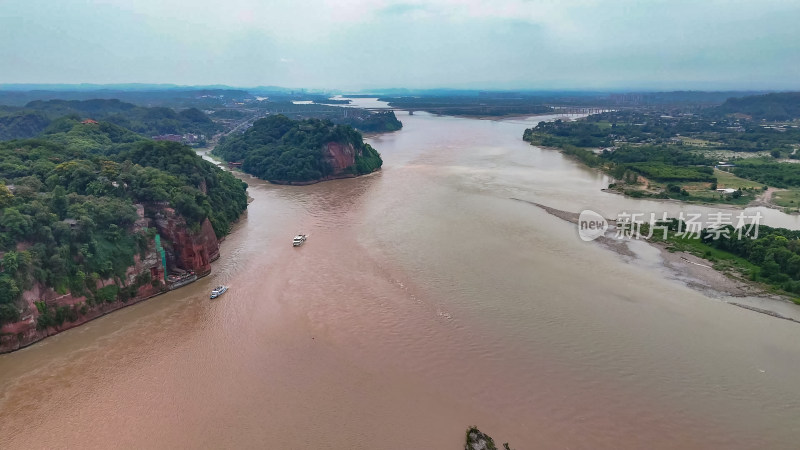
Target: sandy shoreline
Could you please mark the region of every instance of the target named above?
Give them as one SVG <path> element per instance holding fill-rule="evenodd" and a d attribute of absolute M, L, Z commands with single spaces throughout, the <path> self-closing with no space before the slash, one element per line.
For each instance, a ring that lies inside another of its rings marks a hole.
<path fill-rule="evenodd" d="M 755 297 L 772 300 L 776 302 L 791 303 L 787 297 L 769 292 L 766 288 L 758 283 L 741 279 L 714 269 L 712 262 L 687 252 L 669 250 L 664 243 L 639 240 L 659 250 L 659 254 L 663 267 L 671 273 L 675 279 L 681 281 L 688 287 L 714 298 L 732 297 L 736 298 Z M 639 257 L 628 245 L 628 241 L 616 239 L 609 237 L 607 232 L 606 236 L 598 237 L 595 242 L 629 260 L 634 260 Z M 554 208 L 534 202 L 513 198 L 514 200 L 534 205 L 563 220 L 577 225 L 579 214 Z M 756 312 L 799 323 L 798 319 L 786 316 L 778 312 L 738 302 L 727 301 L 726 303 Z M 609 229 L 613 230 L 615 221 L 609 220 Z"/>

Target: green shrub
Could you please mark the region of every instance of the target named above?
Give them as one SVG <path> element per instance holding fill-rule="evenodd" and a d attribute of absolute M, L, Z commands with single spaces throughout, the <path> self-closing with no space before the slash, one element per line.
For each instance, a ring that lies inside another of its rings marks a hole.
<path fill-rule="evenodd" d="M 97 290 L 96 296 L 96 300 L 99 302 L 113 303 L 116 300 L 119 292 L 119 287 L 113 284 L 101 288 Z"/>

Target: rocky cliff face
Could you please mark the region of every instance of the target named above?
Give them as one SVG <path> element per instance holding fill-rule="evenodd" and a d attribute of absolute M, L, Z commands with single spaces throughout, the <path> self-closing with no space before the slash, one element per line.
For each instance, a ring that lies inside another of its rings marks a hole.
<path fill-rule="evenodd" d="M 155 244 L 151 241 L 142 259 L 139 254 L 134 256 L 134 265 L 129 267 L 122 282 L 127 286 L 134 286 L 140 275 L 148 274 L 157 283 L 146 283 L 137 288 L 135 294 L 124 302 L 119 300 L 110 303 L 104 302 L 89 304 L 85 296 L 74 296 L 69 293 L 60 294 L 39 282 L 34 283 L 33 287 L 22 294 L 23 309 L 22 318 L 19 322 L 6 324 L 0 328 L 0 353 L 13 351 L 60 332 L 84 323 L 110 312 L 159 294 L 165 290 L 164 275 L 160 258 L 155 249 Z M 62 324 L 39 329 L 37 325 L 41 313 L 35 302 L 41 302 L 52 312 L 59 308 L 69 308 L 76 320 L 66 320 Z M 116 283 L 115 280 L 97 280 L 97 289 Z"/>
<path fill-rule="evenodd" d="M 323 153 L 325 161 L 333 168 L 334 175 L 340 175 L 355 164 L 356 150 L 352 144 L 352 143 L 343 144 L 336 142 L 327 143 Z"/>
<path fill-rule="evenodd" d="M 308 185 L 330 180 L 357 177 L 351 170 L 355 163 L 356 157 L 358 153 L 352 143 L 343 144 L 338 142 L 329 142 L 322 148 L 323 160 L 329 164 L 332 169 L 332 174 L 317 180 L 305 181 L 290 181 L 270 180 L 271 183 L 279 184 L 300 185 Z"/>
<path fill-rule="evenodd" d="M 150 282 L 142 284 L 126 301 L 118 300 L 110 302 L 87 302 L 86 296 L 74 296 L 70 294 L 60 294 L 38 282 L 22 294 L 23 309 L 22 318 L 19 322 L 6 324 L 0 328 L 0 353 L 13 351 L 50 336 L 82 324 L 110 312 L 138 302 L 166 291 L 162 261 L 155 247 L 155 241 L 151 240 L 143 256 L 134 255 L 134 265 L 129 267 L 123 280 L 98 280 L 97 289 L 111 285 L 136 286 L 141 277 L 149 275 Z M 155 226 L 162 238 L 162 243 L 169 251 L 170 264 L 188 271 L 193 271 L 199 276 L 207 275 L 211 270 L 210 262 L 219 257 L 219 245 L 210 222 L 206 218 L 197 232 L 191 232 L 182 217 L 176 215 L 173 209 L 159 206 L 154 223 L 144 216 L 144 207 L 138 205 L 139 218 L 131 231 L 137 232 L 144 228 Z M 60 325 L 43 328 L 36 327 L 41 314 L 36 302 L 43 303 L 51 312 L 60 308 L 65 311 L 69 309 L 72 320 L 67 319 Z"/>
<path fill-rule="evenodd" d="M 193 271 L 200 277 L 209 274 L 211 270 L 211 262 L 219 258 L 219 244 L 209 219 L 205 219 L 196 233 L 191 232 L 187 227 L 184 219 L 176 214 L 173 209 L 164 207 L 156 215 L 155 225 L 165 244 L 169 265 L 188 271 Z"/>

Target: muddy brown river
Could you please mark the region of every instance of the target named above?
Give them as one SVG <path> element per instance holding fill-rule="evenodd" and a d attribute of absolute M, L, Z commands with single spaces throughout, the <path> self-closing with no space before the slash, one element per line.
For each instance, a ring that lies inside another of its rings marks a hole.
<path fill-rule="evenodd" d="M 252 202 L 247 213 L 224 243 L 211 275 L 187 287 L 122 310 L 0 358 L 0 448 L 132 448 L 461 449 L 465 428 L 473 423 L 502 443 L 508 441 L 517 449 L 793 449 L 800 443 L 800 325 L 730 305 L 727 298 L 694 291 L 649 254 L 635 260 L 579 239 L 574 226 L 514 197 L 569 211 L 591 208 L 612 217 L 622 210 L 675 211 L 704 208 L 630 199 L 600 191 L 610 180 L 553 151 L 534 148 L 521 141 L 522 131 L 542 118 L 483 120 L 398 113 L 404 130 L 368 139 L 384 155 L 384 170 L 369 176 L 302 187 L 276 186 L 247 177 Z M 761 208 L 767 224 L 799 228 L 798 218 Z M 232 286 L 220 299 L 208 300 L 210 288 L 223 283 Z M 310 235 L 306 245 L 294 249 L 289 242 L 297 232 Z"/>

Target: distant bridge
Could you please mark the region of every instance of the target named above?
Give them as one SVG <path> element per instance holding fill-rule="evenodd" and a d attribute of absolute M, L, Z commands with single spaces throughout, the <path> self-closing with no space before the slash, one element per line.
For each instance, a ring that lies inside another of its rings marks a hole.
<path fill-rule="evenodd" d="M 359 108 L 375 112 L 386 111 L 408 111 L 411 116 L 417 111 L 424 111 L 436 114 L 447 114 L 447 112 L 453 110 L 462 111 L 474 109 L 476 114 L 486 113 L 487 114 L 506 108 L 510 109 L 519 108 L 519 105 L 464 105 L 462 106 L 438 106 L 426 108 L 419 107 L 409 108 L 411 107 L 363 108 Z M 522 115 L 551 114 L 553 113 L 566 115 L 587 114 L 597 114 L 614 110 L 606 107 L 588 106 L 541 105 L 552 108 L 553 112 L 544 112 L 540 113 L 526 112 L 519 113 L 510 111 L 509 115 Z"/>

